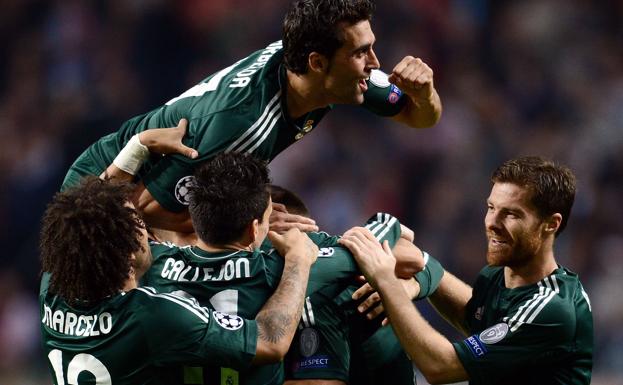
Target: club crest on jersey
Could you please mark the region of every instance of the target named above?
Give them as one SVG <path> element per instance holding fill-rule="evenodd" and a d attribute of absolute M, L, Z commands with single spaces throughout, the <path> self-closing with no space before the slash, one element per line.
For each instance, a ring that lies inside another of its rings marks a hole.
<path fill-rule="evenodd" d="M 237 330 L 242 327 L 244 322 L 242 318 L 238 316 L 220 312 L 214 310 L 212 314 L 215 320 L 219 325 L 225 329 L 230 330 Z"/>
<path fill-rule="evenodd" d="M 507 335 L 509 328 L 508 324 L 502 322 L 488 328 L 481 332 L 479 336 L 480 340 L 486 344 L 494 344 L 500 341 Z"/>
<path fill-rule="evenodd" d="M 336 250 L 332 247 L 325 247 L 319 249 L 318 257 L 330 257 L 334 255 L 335 251 Z"/>
<path fill-rule="evenodd" d="M 299 348 L 302 356 L 307 358 L 315 354 L 318 349 L 319 345 L 319 339 L 318 332 L 314 329 L 310 327 L 302 329 L 299 340 L 300 344 Z"/>
<path fill-rule="evenodd" d="M 398 102 L 402 94 L 402 92 L 398 87 L 393 84 L 391 84 L 390 92 L 388 95 L 387 99 L 389 103 L 394 104 Z"/>
<path fill-rule="evenodd" d="M 194 183 L 194 176 L 189 175 L 180 179 L 177 183 L 174 190 L 175 196 L 179 203 L 183 205 L 188 206 L 190 201 L 189 189 Z"/>

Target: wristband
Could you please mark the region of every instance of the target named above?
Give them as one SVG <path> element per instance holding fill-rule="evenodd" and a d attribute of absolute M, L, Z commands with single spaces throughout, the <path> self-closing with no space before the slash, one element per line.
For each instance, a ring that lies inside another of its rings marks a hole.
<path fill-rule="evenodd" d="M 135 134 L 128 142 L 113 161 L 114 165 L 125 172 L 131 175 L 135 175 L 142 165 L 145 160 L 149 157 L 150 153 L 148 147 L 140 143 L 139 134 Z"/>
<path fill-rule="evenodd" d="M 420 291 L 416 299 L 422 299 L 427 297 L 434 293 L 439 285 L 444 273 L 444 269 L 438 260 L 429 255 L 427 252 L 423 251 L 424 259 L 426 263 L 423 270 L 415 274 L 415 278 L 418 282 L 420 286 Z"/>

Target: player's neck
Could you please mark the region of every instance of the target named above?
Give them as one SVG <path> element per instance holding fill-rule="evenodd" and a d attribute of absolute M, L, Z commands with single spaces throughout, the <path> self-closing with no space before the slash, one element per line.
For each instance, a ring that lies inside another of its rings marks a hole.
<path fill-rule="evenodd" d="M 506 288 L 514 288 L 533 284 L 541 280 L 549 275 L 558 268 L 558 266 L 554 258 L 553 249 L 550 249 L 533 257 L 529 262 L 517 267 L 515 266 L 511 267 L 507 266 L 504 268 L 505 284 Z"/>
<path fill-rule="evenodd" d="M 219 245 L 208 243 L 200 239 L 197 240 L 196 246 L 202 250 L 212 253 L 222 252 L 235 250 L 234 251 L 244 250 L 247 251 L 253 251 L 252 246 L 243 241 L 238 241 L 230 243 Z"/>
<path fill-rule="evenodd" d="M 298 75 L 288 70 L 286 71 L 287 79 L 287 93 L 286 98 L 288 111 L 290 118 L 295 119 L 300 117 L 309 112 L 319 108 L 325 107 L 329 104 L 323 96 L 323 94 L 309 74 Z"/>

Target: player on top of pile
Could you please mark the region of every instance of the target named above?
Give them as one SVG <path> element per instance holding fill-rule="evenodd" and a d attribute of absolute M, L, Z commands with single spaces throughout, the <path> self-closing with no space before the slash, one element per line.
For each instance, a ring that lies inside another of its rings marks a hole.
<path fill-rule="evenodd" d="M 209 77 L 164 105 L 127 121 L 118 131 L 102 138 L 86 150 L 73 164 L 64 181 L 63 188 L 73 185 L 84 175 L 100 175 L 129 140 L 136 134 L 149 128 L 174 126 L 182 118 L 188 119 L 189 129 L 183 143 L 199 151 L 192 159 L 179 155 L 151 158 L 136 176 L 140 179 L 137 207 L 151 226 L 181 231 L 191 231 L 192 227 L 186 209 L 188 204 L 187 187 L 196 165 L 222 152 L 245 152 L 269 161 L 290 145 L 309 133 L 335 104 L 359 104 L 379 115 L 386 116 L 413 127 L 433 126 L 440 119 L 441 103 L 433 84 L 433 71 L 420 59 L 408 55 L 396 65 L 389 76 L 378 70 L 380 64 L 373 49 L 375 38 L 370 23 L 374 7 L 370 0 L 296 0 L 291 6 L 284 20 L 283 40 L 275 42 Z M 303 230 L 315 230 L 314 221 L 297 217 L 301 221 Z"/>

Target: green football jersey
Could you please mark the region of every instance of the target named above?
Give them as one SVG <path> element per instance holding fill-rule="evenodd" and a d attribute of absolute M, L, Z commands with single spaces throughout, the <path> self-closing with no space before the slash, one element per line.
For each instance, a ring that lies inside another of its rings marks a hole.
<path fill-rule="evenodd" d="M 455 349 L 469 376 L 471 384 L 589 384 L 591 379 L 593 342 L 593 325 L 590 302 L 576 274 L 562 267 L 535 284 L 511 289 L 506 288 L 504 282 L 504 269 L 500 267 L 485 267 L 479 275 L 474 286 L 473 295 L 466 307 L 466 322 L 472 335 L 463 341 L 454 343 Z"/>
<path fill-rule="evenodd" d="M 147 384 L 169 384 L 181 374 L 180 364 L 220 365 L 242 369 L 248 367 L 255 354 L 257 339 L 257 326 L 255 322 L 202 307 L 193 299 L 172 294 L 159 294 L 152 288 L 138 288 L 112 296 L 93 306 L 70 306 L 60 298 L 48 292 L 49 274 L 45 273 L 42 279 L 40 297 L 41 328 L 45 353 L 56 385 L 87 383 L 126 385 Z"/>
<path fill-rule="evenodd" d="M 314 110 L 295 120 L 291 119 L 287 111 L 286 93 L 287 87 L 281 40 L 277 41 L 209 77 L 159 108 L 126 121 L 117 132 L 104 137 L 88 148 L 73 164 L 64 181 L 63 188 L 76 184 L 84 175 L 99 175 L 103 172 L 133 135 L 150 128 L 176 126 L 180 118 L 188 118 L 189 124 L 184 143 L 198 151 L 199 157 L 193 160 L 180 155 L 152 156 L 138 172 L 148 190 L 161 206 L 170 211 L 179 212 L 188 205 L 187 187 L 196 166 L 222 152 L 246 152 L 265 160 L 270 161 L 286 148 L 313 130 L 331 106 Z M 365 96 L 363 107 L 377 114 L 390 116 L 399 113 L 407 99 L 399 89 L 387 81 L 387 76 L 380 71 L 374 69 Z"/>
<path fill-rule="evenodd" d="M 193 246 L 179 247 L 170 243 L 150 242 L 153 259 L 153 265 L 143 277 L 142 284 L 154 287 L 163 292 L 182 291 L 197 299 L 202 305 L 211 307 L 221 312 L 253 319 L 278 286 L 285 261 L 272 247 L 271 242 L 265 242 L 261 248 L 252 252 L 245 251 L 210 253 Z M 349 251 L 337 244 L 338 237 L 330 236 L 326 232 L 310 233 L 310 237 L 319 247 L 318 259 L 311 269 L 302 323 L 308 326 L 316 325 L 317 320 L 322 323 L 322 317 L 314 317 L 313 309 L 332 302 L 335 296 L 351 283 L 353 277 L 359 273 L 359 269 Z M 282 364 L 250 368 L 246 371 L 237 373 L 237 381 L 241 384 L 273 384 L 282 383 L 284 374 Z M 377 214 L 369 220 L 368 225 L 379 239 L 388 239 L 393 245 L 400 235 L 400 223 L 393 217 L 387 214 Z M 192 378 L 213 378 L 218 377 L 218 368 L 193 368 L 192 371 L 202 373 Z M 190 369 L 186 369 L 187 377 Z"/>

